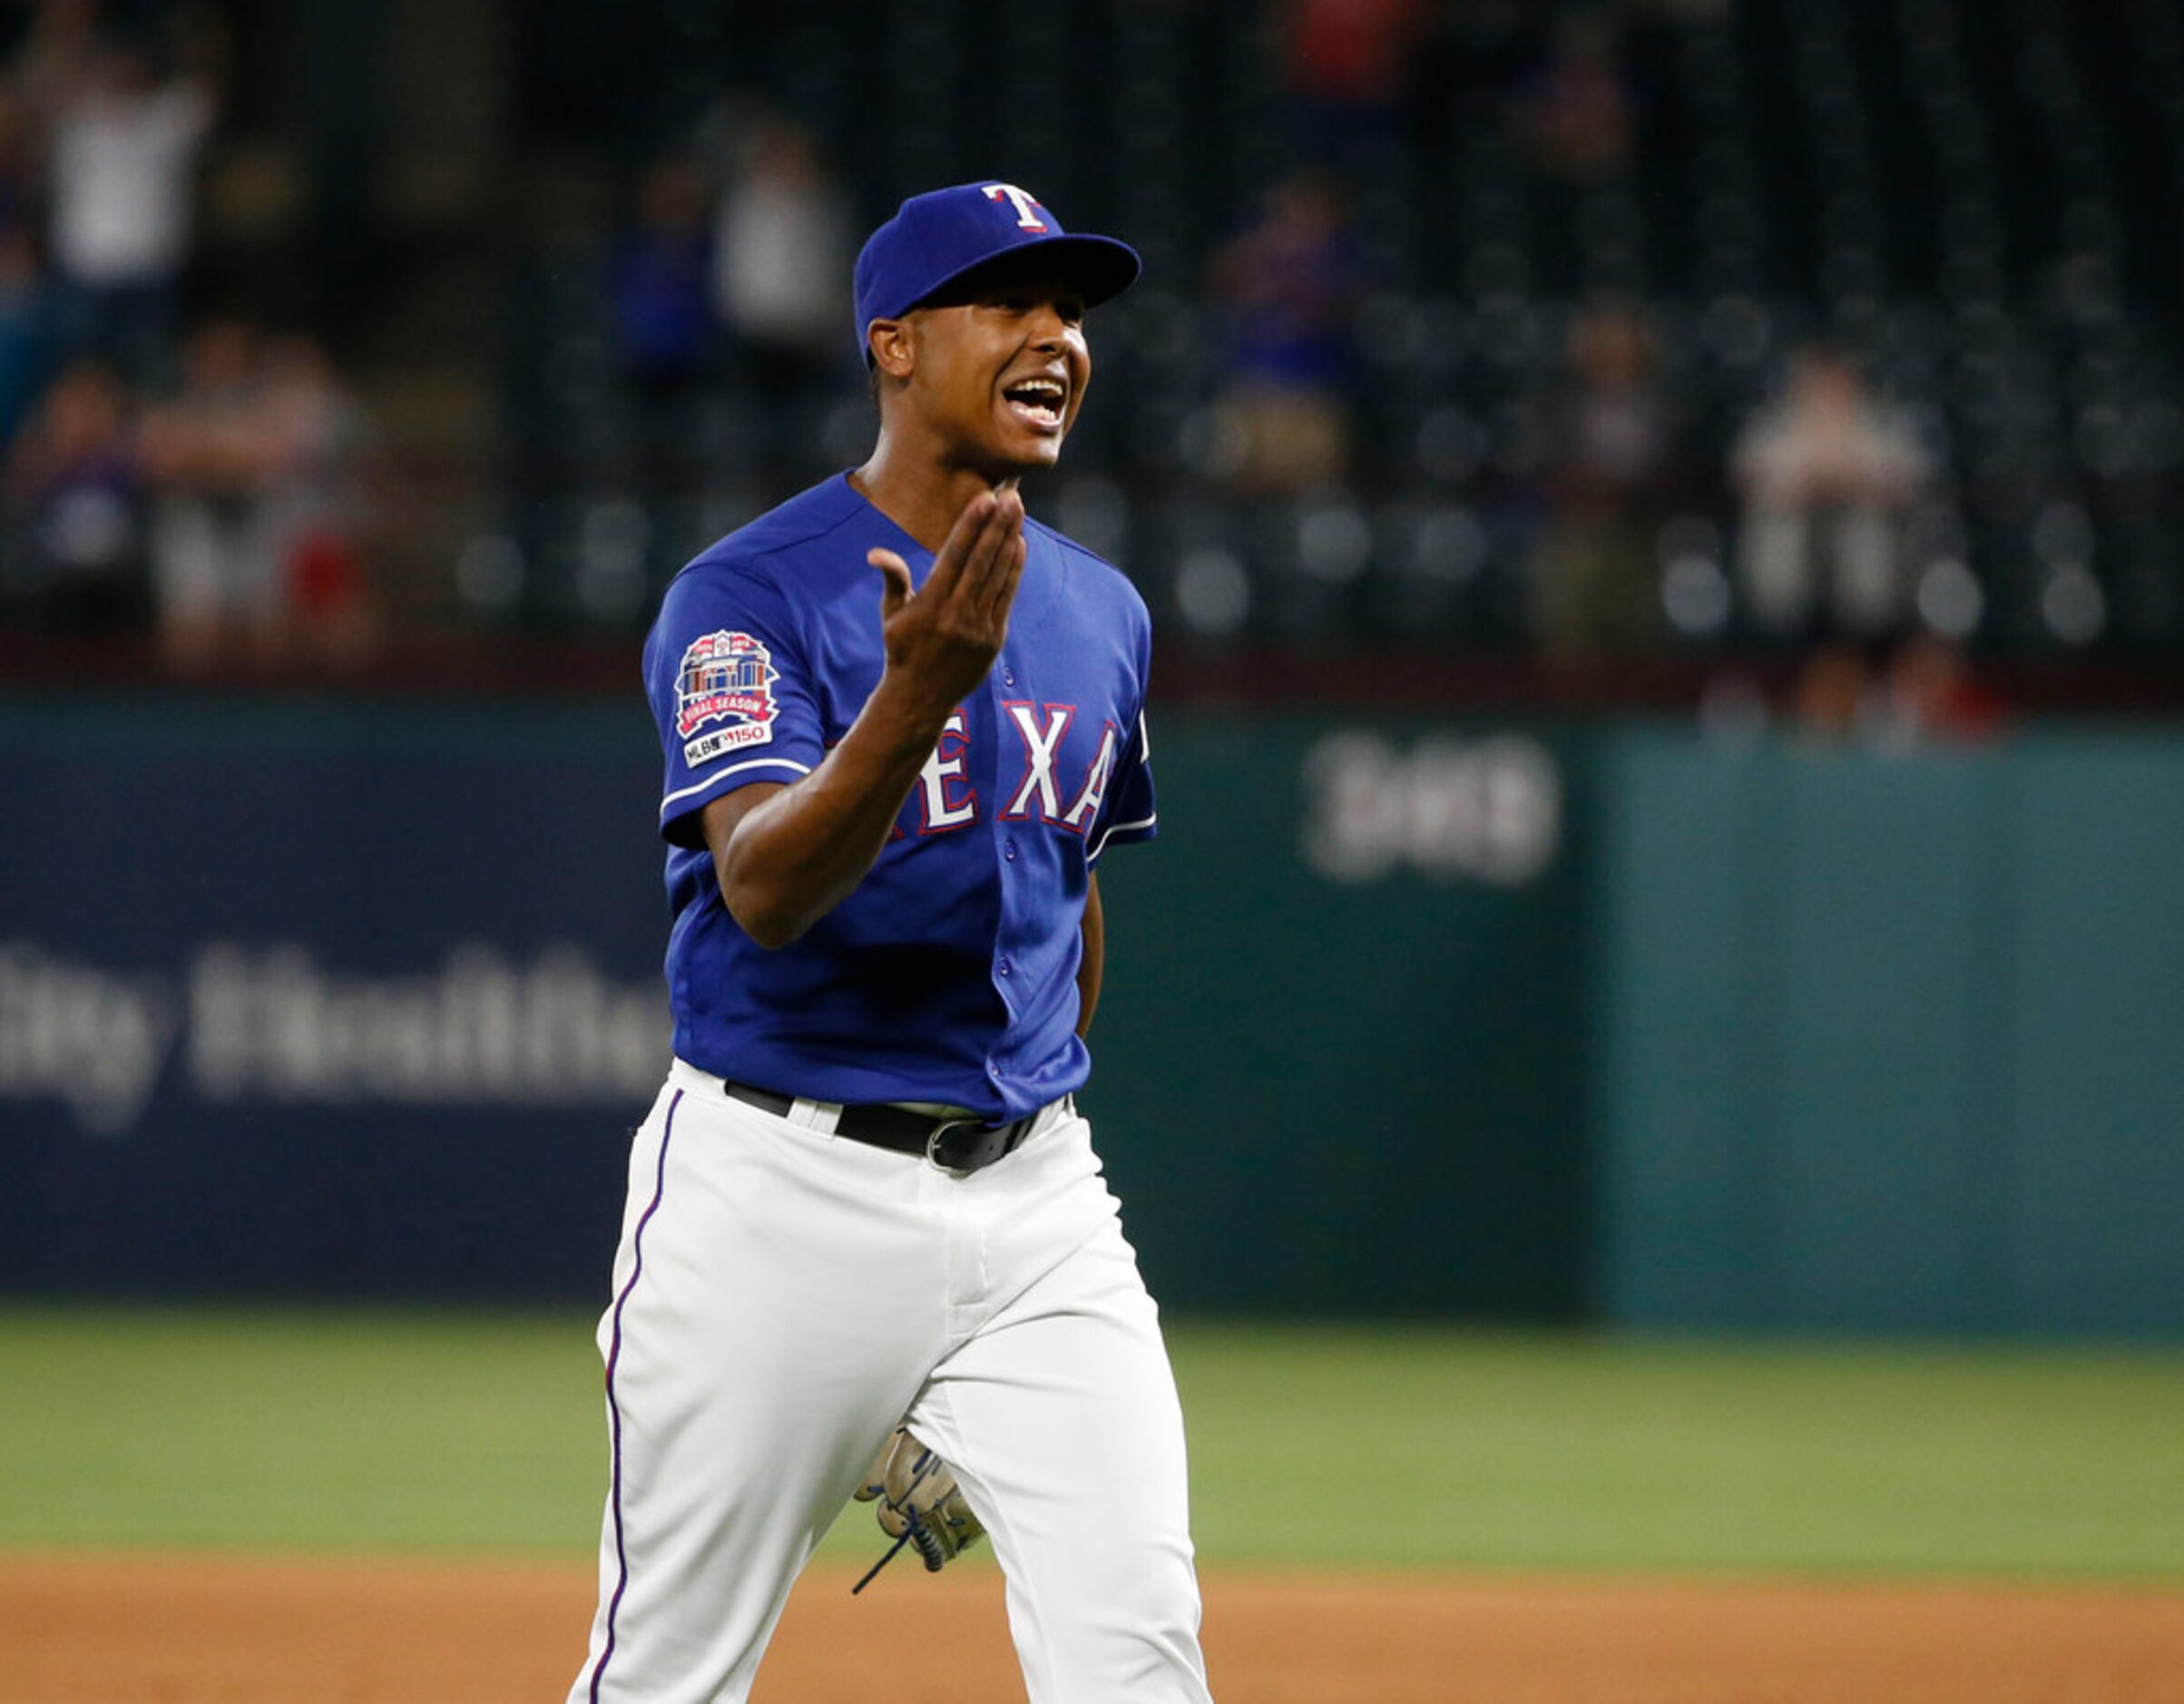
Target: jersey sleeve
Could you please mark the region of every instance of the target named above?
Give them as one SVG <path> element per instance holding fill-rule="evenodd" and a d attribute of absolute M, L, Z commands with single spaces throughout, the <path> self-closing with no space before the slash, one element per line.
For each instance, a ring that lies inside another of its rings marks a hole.
<path fill-rule="evenodd" d="M 1114 779 L 1100 819 L 1096 822 L 1087 852 L 1087 865 L 1096 864 L 1110 843 L 1127 843 L 1151 839 L 1157 835 L 1157 811 L 1144 713 L 1141 710 L 1138 720 L 1118 756 Z"/>
<path fill-rule="evenodd" d="M 1143 700 L 1150 670 L 1151 627 L 1140 604 L 1136 608 L 1137 717 L 1119 752 L 1113 777 L 1102 810 L 1094 824 L 1087 848 L 1087 866 L 1095 865 L 1110 842 L 1126 843 L 1151 839 L 1157 835 L 1157 810 Z"/>
<path fill-rule="evenodd" d="M 819 764 L 825 750 L 815 693 L 792 611 L 778 587 L 760 573 L 725 564 L 688 571 L 671 585 L 645 649 L 646 692 L 662 743 L 664 778 L 659 812 L 660 832 L 671 844 L 696 848 L 703 844 L 697 814 L 711 800 L 755 781 L 791 783 Z"/>

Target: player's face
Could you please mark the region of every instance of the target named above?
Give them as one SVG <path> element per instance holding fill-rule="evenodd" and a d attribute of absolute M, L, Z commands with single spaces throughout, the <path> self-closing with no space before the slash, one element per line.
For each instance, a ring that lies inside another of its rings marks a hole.
<path fill-rule="evenodd" d="M 915 406 L 960 455 L 997 478 L 1054 465 L 1083 398 L 1091 370 L 1082 293 L 1048 268 L 987 268 L 965 287 L 918 311 L 916 367 L 908 392 Z"/>

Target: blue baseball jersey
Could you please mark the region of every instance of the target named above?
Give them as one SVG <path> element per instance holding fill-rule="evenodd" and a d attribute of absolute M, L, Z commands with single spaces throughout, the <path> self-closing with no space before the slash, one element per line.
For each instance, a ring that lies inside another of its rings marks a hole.
<path fill-rule="evenodd" d="M 716 1075 L 779 1092 L 847 1103 L 907 1101 L 959 1104 L 997 1121 L 1021 1115 L 1082 1085 L 1090 1055 L 1075 1032 L 1081 922 L 1091 872 L 1109 845 L 1153 837 L 1156 815 L 1144 722 L 1151 624 L 1142 599 L 1119 571 L 1055 532 L 1026 519 L 1027 556 L 1003 649 L 984 685 L 952 713 L 875 865 L 849 896 L 793 944 L 770 952 L 753 944 L 727 910 L 703 844 L 699 813 L 711 800 L 753 781 L 791 783 L 817 768 L 857 718 L 882 674 L 881 576 L 866 560 L 876 545 L 900 553 L 922 586 L 934 557 L 837 475 L 729 535 L 693 561 L 671 584 L 644 650 L 644 675 L 666 761 L 660 816 L 673 925 L 666 962 L 679 1056 Z"/>

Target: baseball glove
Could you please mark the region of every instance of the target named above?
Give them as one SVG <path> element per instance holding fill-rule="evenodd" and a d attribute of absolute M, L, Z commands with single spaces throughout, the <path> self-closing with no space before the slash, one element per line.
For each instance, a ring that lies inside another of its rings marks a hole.
<path fill-rule="evenodd" d="M 929 1572 L 935 1572 L 983 1536 L 984 1529 L 962 1495 L 954 1473 L 937 1454 L 906 1428 L 897 1428 L 880 1452 L 855 1496 L 857 1501 L 877 1501 L 876 1514 L 882 1530 L 896 1542 L 853 1590 L 858 1592 L 905 1544 L 915 1545 Z"/>

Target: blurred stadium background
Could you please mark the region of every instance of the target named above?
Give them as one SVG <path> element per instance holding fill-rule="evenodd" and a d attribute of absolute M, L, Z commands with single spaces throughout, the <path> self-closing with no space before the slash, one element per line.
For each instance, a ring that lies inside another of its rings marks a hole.
<path fill-rule="evenodd" d="M 1127 568 L 1155 611 L 1162 842 L 1106 871 L 1112 965 L 1090 1102 L 1153 1288 L 1182 1319 L 1406 1320 L 1406 1332 L 1190 1326 L 1178 1363 L 1204 1390 L 1210 1555 L 1298 1556 L 1251 1497 L 1322 1480 L 1343 1427 L 1383 1441 L 1354 1559 L 2184 1574 L 2175 1416 L 2184 1395 L 2184 5 L 2176 0 L 853 0 L 787 7 L 705 0 L 25 0 L 0 10 L 0 1357 L 7 1455 L 45 1465 L 0 1493 L 0 1542 L 588 1543 L 597 1488 L 588 1309 L 604 1298 L 623 1153 L 665 1059 L 652 738 L 636 690 L 636 643 L 665 579 L 709 540 L 864 451 L 871 424 L 843 298 L 856 243 L 906 192 L 985 173 L 1141 248 L 1146 283 L 1092 321 L 1097 381 L 1067 459 L 1032 506 Z M 386 1500 L 440 1438 L 545 1405 L 547 1443 L 477 1447 L 430 1497 Z M 434 1367 L 479 1381 L 418 1440 L 364 1396 Z M 233 1376 L 187 1432 L 81 1425 L 133 1402 L 187 1415 L 210 1364 Z M 324 1439 L 293 1494 L 363 1513 L 299 1528 L 275 1439 Z M 178 1302 L 391 1305 L 367 1315 L 132 1312 Z M 229 1493 L 239 1406 L 274 1506 Z M 1874 1359 L 1781 1337 L 1900 1337 Z M 1443 1451 L 1473 1469 L 1429 1490 L 1405 1468 Z M 1452 1337 L 1451 1321 L 1561 1335 Z M 1727 1331 L 1719 1355 L 1650 1334 Z M 498 1487 L 476 1521 L 455 1482 Z"/>

